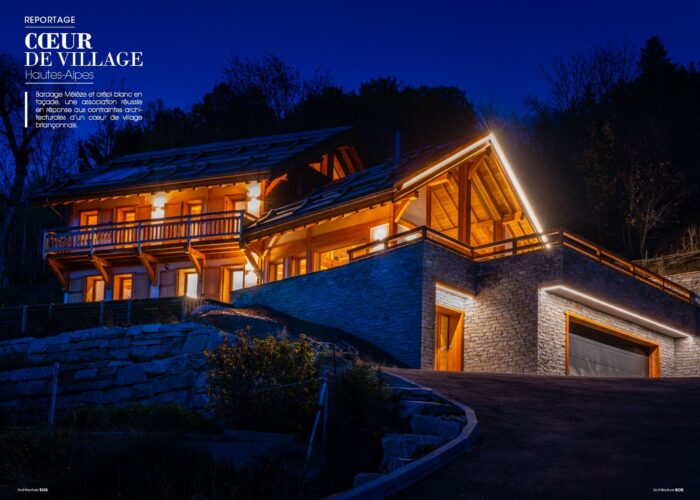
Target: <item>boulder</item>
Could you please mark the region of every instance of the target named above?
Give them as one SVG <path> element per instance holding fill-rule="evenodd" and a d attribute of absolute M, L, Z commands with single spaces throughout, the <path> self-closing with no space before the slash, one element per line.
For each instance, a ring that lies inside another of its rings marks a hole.
<path fill-rule="evenodd" d="M 384 452 L 384 458 L 383 462 L 385 465 L 390 458 L 402 458 L 411 459 L 415 458 L 417 451 L 437 448 L 445 442 L 445 439 L 432 435 L 404 434 L 394 434 L 390 433 L 385 435 L 382 439 L 382 445 Z"/>
<path fill-rule="evenodd" d="M 448 418 L 416 414 L 411 417 L 410 422 L 411 429 L 417 434 L 436 436 L 441 438 L 447 441 L 455 438 L 460 432 L 462 428 L 466 423 L 456 418 Z"/>
<path fill-rule="evenodd" d="M 399 416 L 403 418 L 407 418 L 416 414 L 436 416 L 450 414 L 456 412 L 452 405 L 430 401 L 412 400 L 405 399 L 400 401 L 398 406 Z"/>

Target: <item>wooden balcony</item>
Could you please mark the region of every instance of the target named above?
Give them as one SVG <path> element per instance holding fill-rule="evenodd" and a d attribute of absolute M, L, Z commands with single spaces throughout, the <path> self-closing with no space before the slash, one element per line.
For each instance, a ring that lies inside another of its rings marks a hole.
<path fill-rule="evenodd" d="M 146 254 L 158 256 L 182 254 L 183 250 L 192 249 L 203 252 L 214 252 L 240 248 L 242 241 L 244 222 L 251 216 L 239 210 L 186 216 L 182 216 L 127 222 L 108 223 L 89 226 L 70 227 L 45 231 L 44 236 L 44 256 L 51 261 L 59 260 L 66 263 L 88 260 L 98 254 L 103 256 L 108 255 L 110 259 L 134 259 L 139 255 Z"/>

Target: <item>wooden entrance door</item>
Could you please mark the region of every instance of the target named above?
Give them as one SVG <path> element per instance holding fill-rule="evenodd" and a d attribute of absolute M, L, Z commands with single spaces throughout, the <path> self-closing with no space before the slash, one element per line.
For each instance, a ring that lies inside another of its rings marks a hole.
<path fill-rule="evenodd" d="M 463 313 L 439 307 L 436 310 L 435 360 L 435 369 L 442 371 L 462 371 L 463 329 Z"/>

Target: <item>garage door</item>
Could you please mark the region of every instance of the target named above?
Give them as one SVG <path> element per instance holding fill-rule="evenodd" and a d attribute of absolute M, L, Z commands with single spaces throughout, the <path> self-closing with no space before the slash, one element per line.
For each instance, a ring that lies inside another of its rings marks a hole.
<path fill-rule="evenodd" d="M 581 324 L 571 323 L 569 331 L 569 375 L 580 376 L 625 377 L 649 377 L 649 348 L 626 339 L 602 332 Z"/>

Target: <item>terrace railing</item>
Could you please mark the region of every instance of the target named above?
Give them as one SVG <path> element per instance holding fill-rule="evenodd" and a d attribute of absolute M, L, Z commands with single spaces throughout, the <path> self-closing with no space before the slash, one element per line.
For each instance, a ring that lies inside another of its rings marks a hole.
<path fill-rule="evenodd" d="M 562 229 L 554 230 L 538 234 L 532 234 L 481 245 L 473 246 L 446 235 L 430 227 L 420 226 L 405 232 L 353 248 L 349 252 L 350 262 L 358 259 L 394 248 L 407 245 L 419 240 L 428 240 L 459 253 L 472 260 L 478 262 L 561 246 L 570 248 L 595 260 L 656 288 L 672 296 L 688 302 L 692 301 L 693 293 L 684 287 L 660 275 L 639 266 L 579 236 Z"/>
<path fill-rule="evenodd" d="M 122 222 L 108 223 L 89 226 L 70 227 L 45 231 L 44 236 L 44 255 L 68 252 L 91 252 L 98 249 L 140 248 L 143 246 L 158 245 L 170 243 L 183 243 L 188 245 L 193 243 L 224 239 L 242 240 L 244 221 L 249 215 L 240 210 L 143 220 L 132 222 Z"/>

